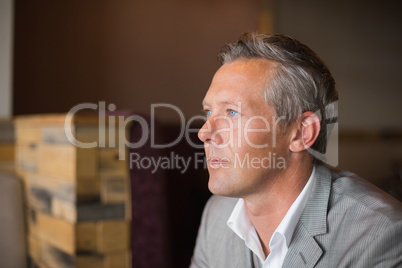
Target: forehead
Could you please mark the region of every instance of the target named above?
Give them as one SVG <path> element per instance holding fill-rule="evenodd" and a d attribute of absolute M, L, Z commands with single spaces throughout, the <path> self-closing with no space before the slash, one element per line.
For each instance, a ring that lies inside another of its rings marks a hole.
<path fill-rule="evenodd" d="M 222 65 L 214 76 L 210 87 L 203 101 L 203 105 L 211 105 L 212 103 L 229 102 L 231 103 L 240 101 L 245 102 L 252 102 L 263 98 L 263 93 L 269 82 L 272 72 L 276 66 L 275 62 L 263 59 L 243 59 Z"/>

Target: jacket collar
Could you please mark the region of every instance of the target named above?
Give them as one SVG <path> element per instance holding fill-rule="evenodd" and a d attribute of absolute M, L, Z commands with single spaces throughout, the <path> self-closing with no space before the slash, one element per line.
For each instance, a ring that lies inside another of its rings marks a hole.
<path fill-rule="evenodd" d="M 327 219 L 328 203 L 330 194 L 331 186 L 331 173 L 328 169 L 323 166 L 316 166 L 316 170 L 315 179 L 312 191 L 310 197 L 302 214 L 299 222 L 303 224 L 307 229 L 312 236 L 321 234 L 326 233 L 327 229 Z"/>
<path fill-rule="evenodd" d="M 230 249 L 231 255 L 230 254 L 231 260 L 231 267 L 235 268 L 254 267 L 255 267 L 253 260 L 253 255 L 252 251 L 245 247 L 244 241 L 236 235 L 232 235 L 231 250 Z"/>
<path fill-rule="evenodd" d="M 328 204 L 331 187 L 331 172 L 323 166 L 316 166 L 316 171 L 314 184 L 309 199 L 297 225 L 286 257 L 284 261 L 283 267 L 314 267 L 314 266 L 322 255 L 323 251 L 313 237 L 327 232 L 327 216 Z"/>

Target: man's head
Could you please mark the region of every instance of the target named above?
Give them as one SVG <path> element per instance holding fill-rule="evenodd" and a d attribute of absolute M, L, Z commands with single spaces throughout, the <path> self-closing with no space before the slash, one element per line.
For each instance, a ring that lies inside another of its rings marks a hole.
<path fill-rule="evenodd" d="M 235 42 L 230 44 L 226 44 L 221 50 L 218 56 L 218 61 L 223 65 L 241 59 L 264 59 L 276 62 L 276 67 L 272 76 L 272 80 L 268 83 L 264 93 L 264 97 L 267 103 L 275 109 L 276 117 L 281 119 L 278 124 L 286 126 L 300 118 L 303 112 L 310 111 L 317 113 L 321 120 L 321 131 L 316 141 L 311 148 L 325 154 L 327 143 L 327 130 L 326 125 L 331 118 L 332 122 L 337 121 L 337 114 L 336 107 L 332 104 L 338 100 L 338 94 L 335 88 L 335 82 L 330 72 L 323 61 L 317 54 L 305 45 L 294 39 L 288 36 L 277 34 L 268 35 L 253 33 L 245 33 Z"/>
<path fill-rule="evenodd" d="M 334 86 L 334 80 L 322 61 L 308 48 L 292 38 L 280 35 L 243 34 L 237 42 L 225 46 L 219 55 L 222 66 L 216 73 L 203 102 L 203 106 L 208 120 L 198 134 L 204 143 L 210 175 L 209 188 L 215 194 L 239 197 L 256 194 L 274 184 L 285 169 L 304 164 L 308 161 L 312 162 L 312 157 L 305 152 L 306 148 L 312 147 L 320 151 L 325 150 L 326 134 L 318 117 L 314 112 L 323 113 L 327 108 L 326 117 L 334 117 L 328 111 L 328 105 L 338 99 Z"/>

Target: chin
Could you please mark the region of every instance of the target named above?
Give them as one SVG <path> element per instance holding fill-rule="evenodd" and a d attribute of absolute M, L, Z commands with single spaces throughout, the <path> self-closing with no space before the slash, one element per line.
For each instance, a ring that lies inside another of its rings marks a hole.
<path fill-rule="evenodd" d="M 238 196 L 236 194 L 230 186 L 220 181 L 214 181 L 214 180 L 210 178 L 208 185 L 208 187 L 211 193 L 215 195 L 230 197 L 234 197 Z"/>
<path fill-rule="evenodd" d="M 228 188 L 227 190 L 224 184 L 223 186 L 221 182 L 218 182 L 214 180 L 214 179 L 210 177 L 208 185 L 208 187 L 211 193 L 215 195 L 226 196 L 227 196 L 228 192 Z"/>
<path fill-rule="evenodd" d="M 208 187 L 211 193 L 215 195 L 225 196 L 230 197 L 239 197 L 241 192 L 244 187 L 244 180 L 237 179 L 242 175 L 232 171 L 234 170 L 219 169 L 209 171 L 209 176 Z"/>

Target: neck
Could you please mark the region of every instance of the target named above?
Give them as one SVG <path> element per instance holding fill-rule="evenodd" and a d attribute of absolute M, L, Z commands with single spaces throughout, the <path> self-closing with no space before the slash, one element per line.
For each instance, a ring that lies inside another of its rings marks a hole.
<path fill-rule="evenodd" d="M 272 235 L 286 214 L 289 209 L 301 192 L 306 184 L 311 174 L 313 166 L 312 161 L 297 161 L 297 164 L 290 166 L 272 178 L 267 178 L 268 183 L 263 187 L 262 191 L 252 196 L 243 197 L 248 214 L 251 221 L 259 236 L 263 250 L 266 256 L 270 253 L 269 242 Z"/>

